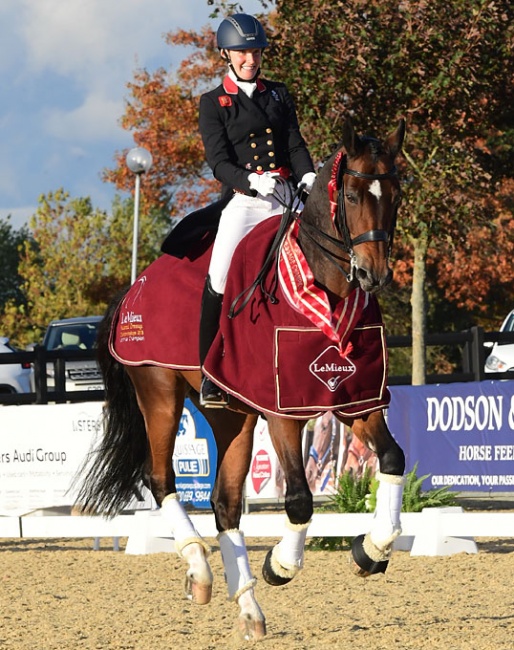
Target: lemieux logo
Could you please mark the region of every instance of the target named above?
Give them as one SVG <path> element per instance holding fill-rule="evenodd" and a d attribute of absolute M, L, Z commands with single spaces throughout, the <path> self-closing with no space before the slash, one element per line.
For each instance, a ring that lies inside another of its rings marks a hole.
<path fill-rule="evenodd" d="M 335 392 L 339 386 L 356 372 L 356 367 L 350 360 L 345 357 L 340 357 L 337 346 L 331 346 L 326 349 L 310 364 L 309 369 L 312 374 L 328 388 L 331 392 Z"/>

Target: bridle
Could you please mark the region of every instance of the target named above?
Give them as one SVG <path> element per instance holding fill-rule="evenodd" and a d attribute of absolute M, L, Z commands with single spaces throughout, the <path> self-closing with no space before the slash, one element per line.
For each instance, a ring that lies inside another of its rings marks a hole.
<path fill-rule="evenodd" d="M 277 302 L 275 294 L 277 283 L 276 276 L 272 287 L 269 291 L 264 288 L 264 279 L 273 261 L 289 226 L 294 219 L 298 222 L 300 231 L 312 242 L 325 258 L 341 272 L 349 283 L 353 282 L 358 265 L 354 247 L 366 242 L 381 241 L 388 243 L 387 255 L 388 259 L 391 253 L 396 221 L 397 205 L 395 205 L 390 231 L 374 229 L 365 232 L 351 239 L 347 223 L 343 179 L 345 174 L 368 180 L 380 180 L 397 177 L 396 165 L 385 173 L 370 174 L 351 169 L 346 166 L 347 157 L 341 149 L 335 156 L 330 179 L 328 183 L 328 192 L 332 222 L 339 237 L 334 237 L 312 224 L 305 222 L 296 212 L 295 206 L 299 204 L 303 190 L 300 185 L 292 196 L 289 204 L 284 203 L 277 195 L 276 199 L 284 206 L 284 215 L 264 263 L 254 282 L 235 298 L 229 310 L 228 318 L 235 318 L 247 305 L 257 286 L 261 286 L 263 292 L 273 304 Z M 340 257 L 317 240 L 320 237 L 348 255 L 349 259 Z M 350 272 L 346 271 L 341 263 L 350 264 Z M 378 141 L 367 137 L 367 141 Z M 333 199 L 337 191 L 337 200 Z M 276 181 L 281 181 L 280 176 Z"/>
<path fill-rule="evenodd" d="M 315 226 L 299 219 L 300 228 L 330 262 L 334 264 L 345 276 L 349 283 L 353 280 L 358 266 L 354 248 L 362 243 L 382 241 L 388 243 L 387 257 L 390 257 L 396 224 L 397 204 L 395 206 L 390 230 L 372 229 L 364 232 L 352 239 L 348 227 L 346 213 L 345 196 L 343 183 L 344 175 L 348 175 L 368 180 L 382 180 L 397 177 L 396 165 L 385 173 L 375 174 L 370 174 L 347 168 L 347 155 L 341 150 L 336 154 L 332 168 L 331 178 L 328 183 L 328 194 L 330 206 L 331 220 L 340 238 L 334 237 Z M 348 274 L 336 259 L 334 254 L 317 241 L 313 234 L 315 233 L 348 255 L 349 259 L 344 261 L 350 264 L 350 270 Z"/>

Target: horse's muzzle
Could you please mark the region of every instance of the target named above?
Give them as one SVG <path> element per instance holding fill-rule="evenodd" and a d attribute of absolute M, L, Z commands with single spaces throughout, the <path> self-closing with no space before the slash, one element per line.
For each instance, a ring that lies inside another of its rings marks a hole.
<path fill-rule="evenodd" d="M 372 271 L 362 267 L 358 267 L 355 272 L 355 276 L 363 290 L 369 293 L 377 293 L 389 284 L 391 283 L 393 275 L 391 270 L 388 266 L 384 273 L 378 274 Z"/>

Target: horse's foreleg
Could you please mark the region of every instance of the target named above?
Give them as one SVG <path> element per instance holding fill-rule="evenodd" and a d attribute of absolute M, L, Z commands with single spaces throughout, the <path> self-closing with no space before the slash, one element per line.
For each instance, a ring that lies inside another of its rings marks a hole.
<path fill-rule="evenodd" d="M 243 533 L 239 530 L 242 508 L 244 482 L 249 471 L 253 441 L 253 432 L 257 418 L 253 415 L 243 419 L 241 415 L 224 411 L 206 410 L 205 415 L 214 431 L 218 449 L 218 469 L 216 483 L 211 496 L 217 527 L 219 532 L 218 539 L 224 567 L 229 599 L 239 605 L 240 611 L 238 622 L 239 631 L 246 640 L 263 638 L 266 634 L 265 617 L 255 598 L 254 589 L 256 582 L 251 570 Z"/>
<path fill-rule="evenodd" d="M 241 635 L 246 639 L 257 639 L 266 635 L 265 617 L 255 598 L 254 589 L 257 580 L 253 577 L 250 567 L 243 533 L 239 530 L 228 530 L 219 534 L 218 538 L 224 566 L 229 598 L 229 600 L 237 602 L 240 608 L 240 613 L 238 622 Z"/>
<path fill-rule="evenodd" d="M 354 539 L 352 546 L 352 554 L 357 567 L 357 573 L 364 577 L 377 573 L 386 571 L 390 557 L 394 540 L 401 535 L 400 515 L 402 503 L 404 481 L 405 459 L 404 454 L 388 430 L 381 411 L 370 415 L 366 420 L 356 421 L 353 426 L 354 434 L 372 449 L 376 451 L 380 470 L 376 472 L 376 477 L 379 482 L 376 498 L 376 506 L 371 529 L 367 535 L 361 535 Z"/>
<path fill-rule="evenodd" d="M 285 506 L 287 517 L 284 534 L 280 542 L 268 553 L 263 566 L 263 576 L 267 583 L 274 586 L 284 585 L 291 581 L 303 567 L 305 541 L 313 512 L 313 498 L 307 481 L 303 463 L 301 437 L 302 423 L 295 421 L 286 421 L 275 418 L 268 418 L 268 425 L 271 437 L 280 463 L 284 471 L 287 485 L 285 500 Z"/>

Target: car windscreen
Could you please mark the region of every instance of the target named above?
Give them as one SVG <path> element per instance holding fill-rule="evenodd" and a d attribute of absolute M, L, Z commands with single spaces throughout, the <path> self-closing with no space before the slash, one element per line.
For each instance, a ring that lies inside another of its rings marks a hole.
<path fill-rule="evenodd" d="M 48 332 L 45 342 L 45 346 L 48 350 L 61 349 L 92 349 L 96 347 L 97 328 L 97 324 L 83 324 L 79 325 L 72 325 L 52 326 Z"/>

